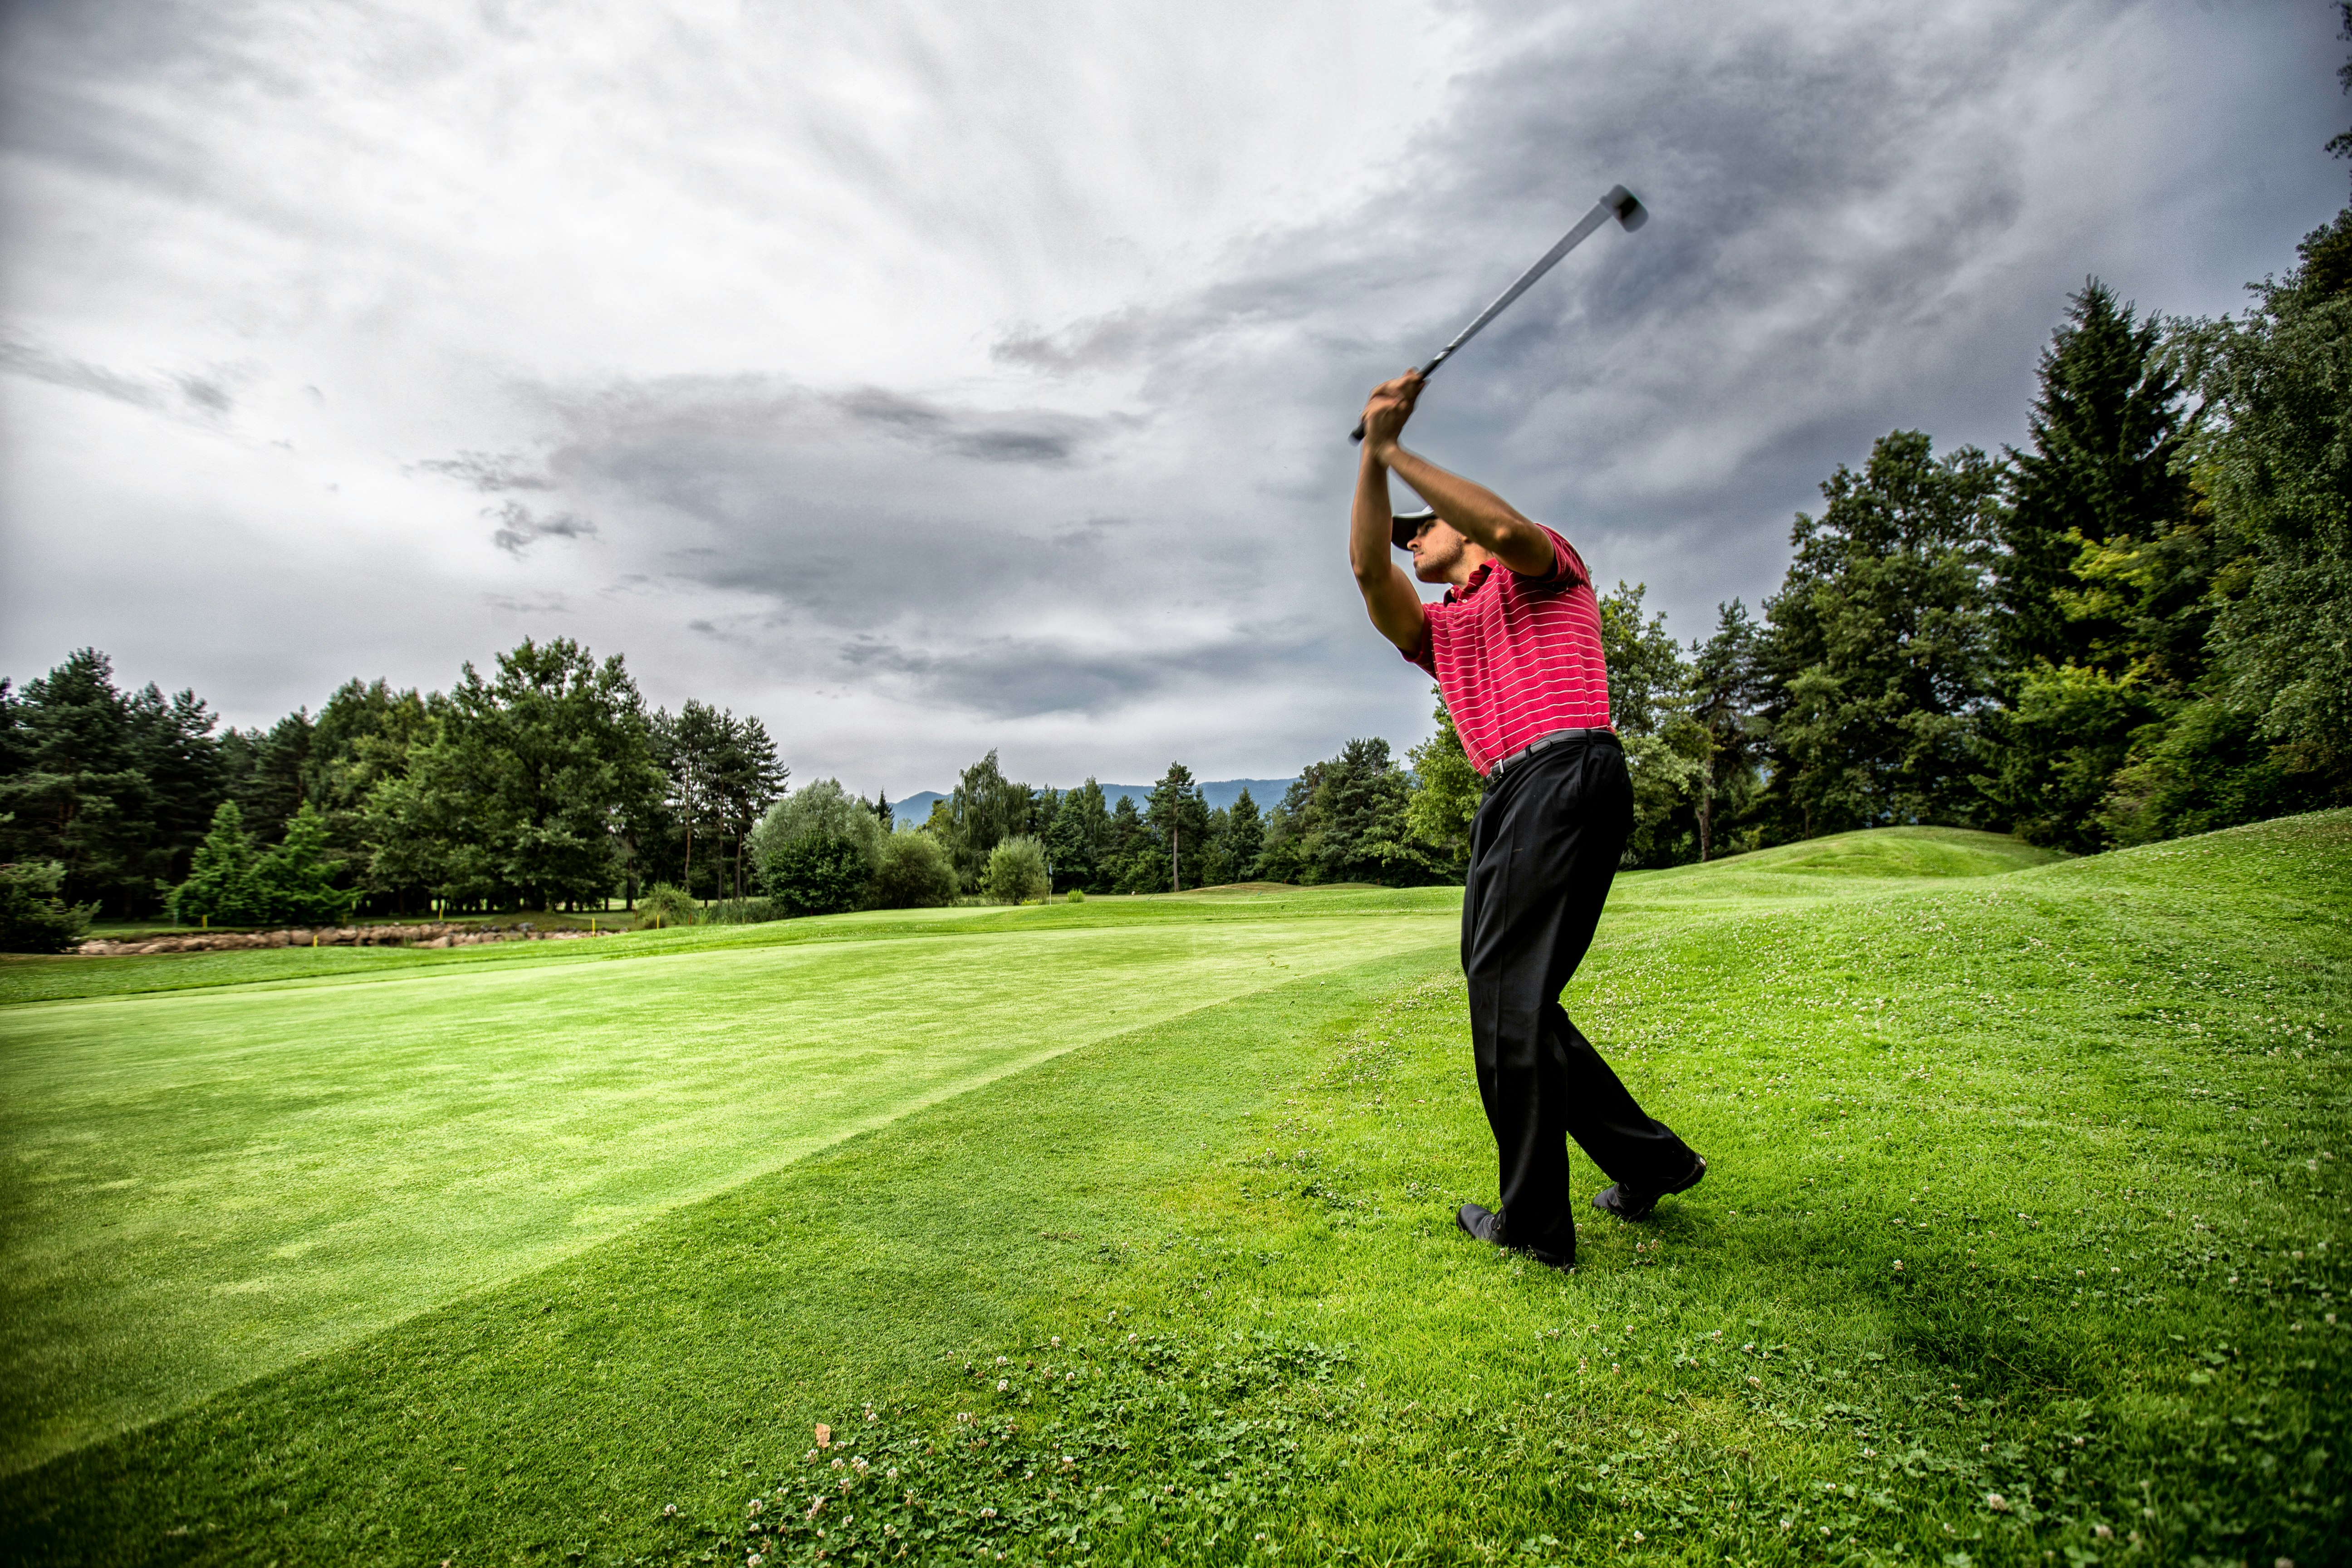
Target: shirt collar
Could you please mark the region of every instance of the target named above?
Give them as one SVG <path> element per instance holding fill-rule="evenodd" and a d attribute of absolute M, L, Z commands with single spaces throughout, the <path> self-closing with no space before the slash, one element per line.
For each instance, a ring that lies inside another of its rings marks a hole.
<path fill-rule="evenodd" d="M 1465 600 L 1478 590 L 1494 570 L 1495 563 L 1490 560 L 1480 564 L 1458 588 L 1450 586 L 1444 596 L 1446 603 L 1457 603 Z"/>

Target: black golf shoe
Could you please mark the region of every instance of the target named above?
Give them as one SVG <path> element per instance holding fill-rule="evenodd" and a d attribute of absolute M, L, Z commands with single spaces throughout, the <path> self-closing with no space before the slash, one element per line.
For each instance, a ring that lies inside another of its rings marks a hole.
<path fill-rule="evenodd" d="M 1570 1271 L 1574 1266 L 1574 1258 L 1531 1247 L 1516 1247 L 1501 1239 L 1501 1217 L 1482 1205 L 1466 1202 L 1457 1213 L 1456 1222 L 1459 1228 L 1475 1239 L 1520 1252 L 1544 1266 Z"/>
<path fill-rule="evenodd" d="M 1706 1161 L 1694 1152 L 1694 1163 L 1688 1173 L 1676 1183 L 1654 1191 L 1634 1189 L 1622 1183 L 1614 1184 L 1596 1194 L 1591 1201 L 1592 1206 L 1622 1221 L 1636 1222 L 1648 1218 L 1661 1197 L 1690 1190 L 1702 1180 L 1706 1171 Z"/>

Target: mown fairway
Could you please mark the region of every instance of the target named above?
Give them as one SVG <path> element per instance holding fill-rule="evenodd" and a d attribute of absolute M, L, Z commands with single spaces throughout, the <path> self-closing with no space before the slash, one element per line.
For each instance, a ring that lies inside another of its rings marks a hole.
<path fill-rule="evenodd" d="M 923 1105 L 1117 1031 L 1405 946 L 1444 944 L 1453 920 L 1375 894 L 1385 917 L 1103 924 L 1066 907 L 991 920 L 986 939 L 903 934 L 911 923 L 942 934 L 972 923 L 953 914 L 833 923 L 855 941 L 695 946 L 615 940 L 605 955 L 652 949 L 635 962 L 581 963 L 574 949 L 514 949 L 509 962 L 378 969 L 373 982 L 213 987 L 20 1007 L 5 1014 L 0 1118 L 12 1163 L 0 1341 L 9 1395 L 0 1452 L 12 1469 L 553 1258 Z M 178 980 L 168 959 L 146 964 L 152 980 Z"/>
<path fill-rule="evenodd" d="M 819 922 L 429 962 L 256 953 L 254 973 L 318 976 L 241 985 L 232 963 L 159 959 L 7 967 L 17 995 L 132 992 L 2 1010 L 9 1436 L 19 1468 L 0 1488 L 14 1561 L 746 1562 L 1129 1560 L 1460 1562 L 2331 1563 L 2352 1556 L 2345 1481 L 2346 1013 L 2352 1008 L 2352 814 L 2332 814 L 2062 865 L 1998 838 L 1934 830 L 1858 836 L 1624 881 L 1570 1005 L 1647 1100 L 1711 1157 L 1708 1183 L 1641 1228 L 1592 1218 L 1570 1278 L 1475 1247 L 1451 1228 L 1456 1203 L 1494 1195 L 1442 893 L 1117 900 L 1013 913 Z"/>

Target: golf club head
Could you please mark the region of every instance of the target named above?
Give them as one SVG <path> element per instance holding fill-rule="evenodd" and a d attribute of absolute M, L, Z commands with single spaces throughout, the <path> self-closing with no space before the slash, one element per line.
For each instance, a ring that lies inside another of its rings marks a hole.
<path fill-rule="evenodd" d="M 1649 215 L 1635 196 L 1620 184 L 1612 187 L 1602 199 L 1627 232 L 1636 230 L 1645 223 Z"/>

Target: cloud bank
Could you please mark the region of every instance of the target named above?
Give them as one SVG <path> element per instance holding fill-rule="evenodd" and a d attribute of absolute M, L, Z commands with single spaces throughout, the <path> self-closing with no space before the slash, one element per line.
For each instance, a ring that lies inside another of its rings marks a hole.
<path fill-rule="evenodd" d="M 265 720 L 359 672 L 432 686 L 525 631 L 624 651 L 656 701 L 701 696 L 766 718 L 798 773 L 909 794 L 992 746 L 1024 777 L 1285 774 L 1357 733 L 1426 733 L 1427 686 L 1365 626 L 1342 561 L 1350 422 L 1369 384 L 1427 355 L 1615 181 L 1654 213 L 1637 236 L 1604 229 L 1440 374 L 1409 439 L 1575 537 L 1602 578 L 1645 582 L 1683 636 L 1778 583 L 1790 518 L 1831 468 L 1898 425 L 1989 446 L 2020 438 L 2034 360 L 2069 291 L 2093 272 L 2152 309 L 2217 312 L 2342 200 L 2332 14 L 2319 5 L 1770 4 L 1669 10 L 1614 0 L 1584 5 L 1215 5 L 1146 18 L 1074 5 L 604 7 L 21 5 L 5 21 L 0 518 L 10 557 L 0 656 L 19 679 L 93 641 L 133 677 L 195 686 L 242 721 Z"/>

